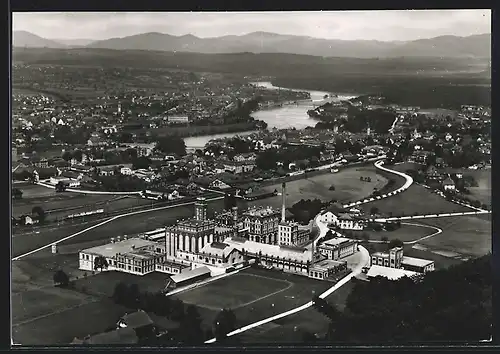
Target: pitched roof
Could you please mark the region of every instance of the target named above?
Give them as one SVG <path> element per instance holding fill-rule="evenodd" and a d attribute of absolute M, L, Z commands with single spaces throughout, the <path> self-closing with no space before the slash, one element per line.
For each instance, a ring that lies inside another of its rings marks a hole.
<path fill-rule="evenodd" d="M 176 275 L 174 275 L 170 278 L 176 283 L 180 283 L 194 278 L 199 276 L 206 275 L 210 275 L 211 273 L 210 269 L 208 267 L 204 266 L 203 267 L 192 269 L 194 270 L 188 270 Z"/>
<path fill-rule="evenodd" d="M 203 247 L 200 252 L 200 253 L 209 254 L 213 254 L 224 258 L 228 256 L 235 248 L 225 243 L 213 242 L 212 244 L 208 244 Z"/>
<path fill-rule="evenodd" d="M 153 324 L 153 322 L 149 316 L 146 312 L 142 310 L 137 310 L 139 311 L 133 312 L 134 313 L 124 315 L 121 319 L 125 322 L 128 328 L 137 328 L 142 327 Z"/>

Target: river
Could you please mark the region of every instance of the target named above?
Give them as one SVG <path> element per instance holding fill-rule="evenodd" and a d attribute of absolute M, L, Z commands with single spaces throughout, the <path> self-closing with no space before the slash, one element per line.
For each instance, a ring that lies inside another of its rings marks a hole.
<path fill-rule="evenodd" d="M 283 88 L 275 86 L 270 82 L 252 82 L 253 85 L 270 89 L 278 89 L 309 92 L 312 100 L 303 100 L 296 103 L 298 104 L 289 104 L 279 107 L 261 110 L 253 113 L 252 117 L 258 120 L 262 120 L 268 124 L 268 129 L 278 128 L 279 129 L 291 129 L 289 128 L 303 129 L 309 126 L 314 126 L 318 121 L 308 116 L 307 111 L 325 103 L 329 101 L 334 102 L 346 100 L 357 96 L 350 94 L 332 93 L 321 91 L 299 89 Z M 186 146 L 190 149 L 203 148 L 207 142 L 213 139 L 220 138 L 231 137 L 237 135 L 249 135 L 255 131 L 248 131 L 250 132 L 218 134 L 185 138 Z M 337 96 L 324 99 L 325 95 L 333 96 Z"/>

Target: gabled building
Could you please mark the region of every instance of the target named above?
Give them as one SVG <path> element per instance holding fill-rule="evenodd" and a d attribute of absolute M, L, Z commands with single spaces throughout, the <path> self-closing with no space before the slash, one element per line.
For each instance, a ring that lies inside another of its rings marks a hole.
<path fill-rule="evenodd" d="M 449 177 L 442 182 L 442 185 L 445 191 L 456 191 L 456 186 L 454 181 Z"/>

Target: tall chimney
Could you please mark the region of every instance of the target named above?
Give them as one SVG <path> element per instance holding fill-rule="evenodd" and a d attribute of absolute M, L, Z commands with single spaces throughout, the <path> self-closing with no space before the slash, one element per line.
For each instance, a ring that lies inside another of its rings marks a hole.
<path fill-rule="evenodd" d="M 286 207 L 285 203 L 286 197 L 286 184 L 284 181 L 282 184 L 282 203 L 281 218 L 281 222 L 285 222 L 286 220 Z"/>

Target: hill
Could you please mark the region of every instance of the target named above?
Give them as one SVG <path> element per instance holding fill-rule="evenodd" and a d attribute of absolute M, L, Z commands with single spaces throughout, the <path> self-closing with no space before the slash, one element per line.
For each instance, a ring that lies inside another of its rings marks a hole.
<path fill-rule="evenodd" d="M 26 31 L 14 31 L 12 37 L 12 42 L 14 47 L 42 48 L 65 48 L 66 45 L 52 40 L 46 39 Z"/>
<path fill-rule="evenodd" d="M 385 42 L 370 40 L 353 40 L 323 39 L 304 36 L 286 35 L 264 32 L 255 32 L 240 36 L 232 35 L 209 38 L 200 38 L 192 35 L 176 36 L 155 32 L 150 32 L 124 37 L 95 41 L 87 45 L 88 48 L 94 48 L 124 50 L 140 50 L 178 52 L 191 52 L 211 54 L 218 53 L 238 53 L 242 52 L 259 53 L 284 53 L 325 57 L 372 58 L 411 57 L 448 57 L 453 58 L 472 57 L 489 58 L 491 54 L 491 34 L 485 34 L 466 37 L 450 36 L 444 36 L 422 40 Z M 52 41 L 52 45 L 41 45 L 35 41 L 30 45 L 25 45 L 23 41 L 14 41 L 14 46 L 25 46 L 59 48 L 63 45 L 60 41 Z"/>

